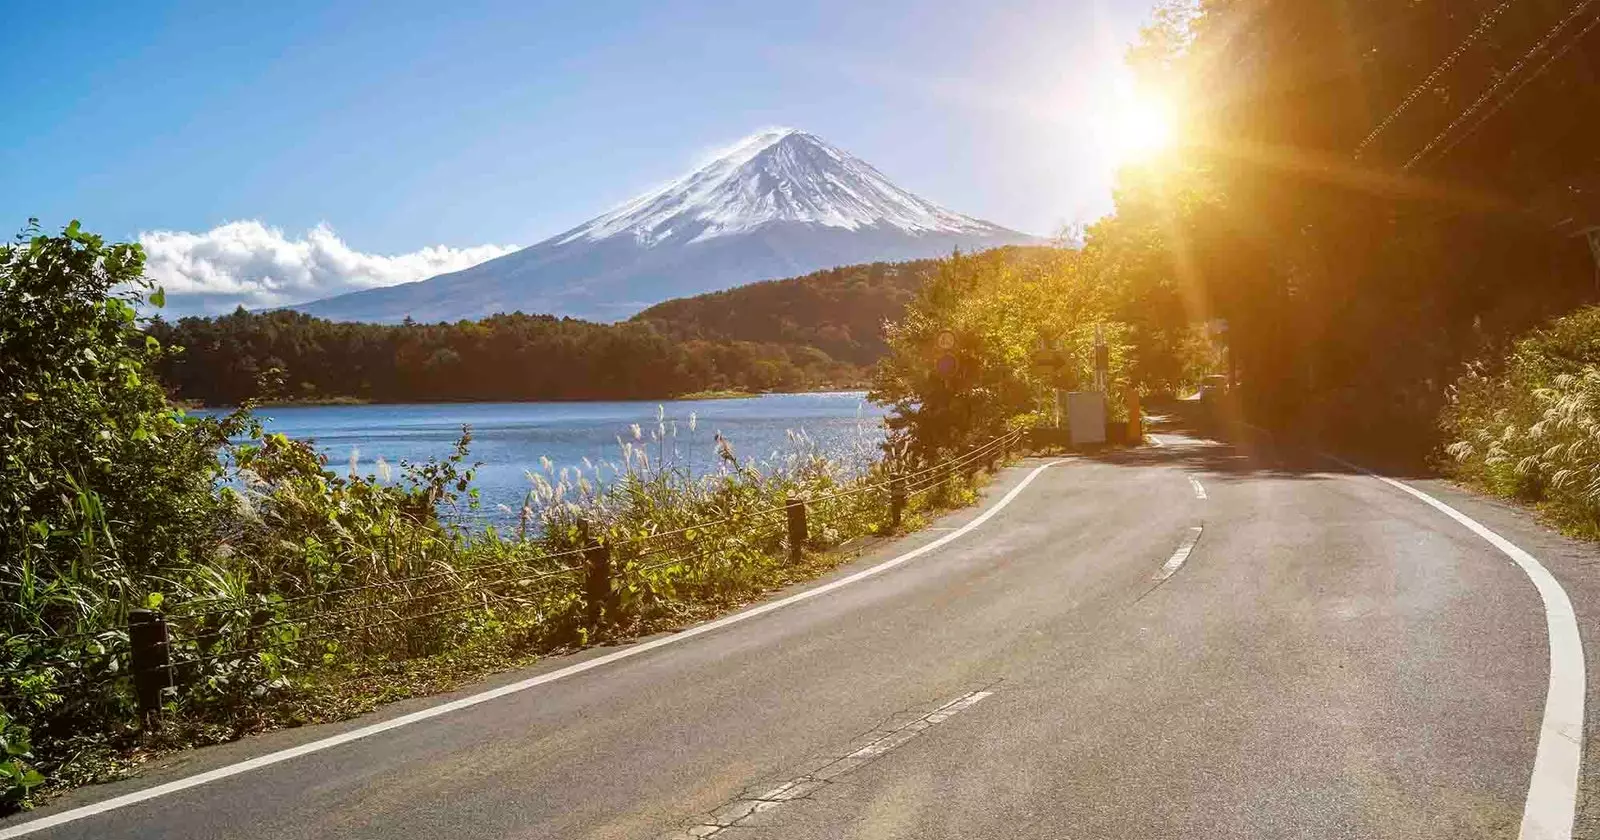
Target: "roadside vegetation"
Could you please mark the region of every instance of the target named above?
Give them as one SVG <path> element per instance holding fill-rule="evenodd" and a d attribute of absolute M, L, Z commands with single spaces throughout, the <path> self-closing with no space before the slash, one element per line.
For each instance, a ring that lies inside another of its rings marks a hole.
<path fill-rule="evenodd" d="M 193 415 L 178 409 L 153 373 L 187 351 L 159 341 L 136 312 L 162 300 L 143 278 L 138 246 L 107 243 L 73 225 L 57 236 L 30 229 L 0 252 L 0 787 L 5 808 L 22 807 L 46 790 L 115 777 L 149 755 L 265 729 L 345 716 L 398 697 L 433 690 L 553 651 L 676 626 L 746 602 L 768 589 L 817 574 L 837 561 L 830 551 L 856 538 L 893 531 L 889 470 L 906 477 L 902 526 L 914 526 L 924 513 L 973 501 L 979 468 L 1000 458 L 1000 448 L 945 468 L 929 469 L 956 450 L 882 450 L 879 435 L 864 428 L 854 452 L 822 452 L 800 432 L 777 459 L 755 460 L 696 428 L 695 418 L 667 418 L 622 432 L 615 461 L 531 474 L 528 496 L 505 531 L 458 528 L 476 505 L 469 429 L 449 456 L 420 463 L 330 465 L 310 444 L 263 431 L 246 405 L 224 418 Z M 140 722 L 127 623 L 137 609 L 159 610 L 169 628 L 173 686 L 165 692 L 159 730 Z M 786 538 L 786 503 L 806 499 L 810 521 L 803 556 L 795 562 Z M 715 450 L 715 465 L 696 474 L 665 457 L 672 448 L 689 444 Z"/>
<path fill-rule="evenodd" d="M 1454 385 L 1441 423 L 1446 440 L 1444 465 L 1455 477 L 1493 494 L 1534 505 L 1570 534 L 1600 540 L 1600 307 L 1588 307 L 1552 321 L 1518 340 L 1505 357 L 1475 364 Z"/>

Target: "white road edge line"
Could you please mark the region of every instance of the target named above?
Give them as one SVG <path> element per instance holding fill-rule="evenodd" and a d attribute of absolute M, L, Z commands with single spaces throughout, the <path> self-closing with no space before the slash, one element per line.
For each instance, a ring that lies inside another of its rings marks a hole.
<path fill-rule="evenodd" d="M 1189 480 L 1192 486 L 1196 498 L 1203 500 L 1208 498 L 1205 489 L 1199 480 L 1193 476 L 1189 476 Z"/>
<path fill-rule="evenodd" d="M 817 597 L 895 568 L 945 545 L 979 527 L 1005 508 L 1044 471 L 1071 459 L 1060 459 L 1037 466 L 992 506 L 956 530 L 908 552 L 826 584 L 679 632 L 467 697 L 195 775 L 0 829 L 0 840 L 19 837 L 259 769 L 468 708 L 552 682 L 748 620 L 781 608 Z"/>
<path fill-rule="evenodd" d="M 1184 540 L 1178 547 L 1169 560 L 1152 576 L 1155 581 L 1164 581 L 1171 577 L 1187 560 L 1195 547 L 1203 531 L 1203 526 L 1193 526 Z"/>
<path fill-rule="evenodd" d="M 1542 600 L 1547 622 L 1549 657 L 1549 680 L 1543 717 L 1518 840 L 1570 840 L 1573 831 L 1581 765 L 1586 684 L 1585 661 L 1575 613 L 1568 596 L 1556 578 L 1535 557 L 1460 511 L 1424 492 L 1395 479 L 1379 475 L 1340 458 L 1324 453 L 1328 459 L 1377 479 L 1428 504 L 1481 537 L 1516 563 L 1533 583 Z"/>

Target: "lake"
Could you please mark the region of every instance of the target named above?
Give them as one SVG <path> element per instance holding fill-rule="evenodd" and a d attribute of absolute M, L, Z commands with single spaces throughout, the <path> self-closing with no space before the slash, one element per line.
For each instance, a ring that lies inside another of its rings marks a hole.
<path fill-rule="evenodd" d="M 621 463 L 619 440 L 635 441 L 634 423 L 639 426 L 637 445 L 645 447 L 652 464 L 662 459 L 700 474 L 717 468 L 715 436 L 720 432 L 740 459 L 768 460 L 795 450 L 792 433 L 802 433 L 824 452 L 857 462 L 873 455 L 882 435 L 883 408 L 867 402 L 863 392 L 761 395 L 752 398 L 655 402 L 582 402 L 289 406 L 258 409 L 268 431 L 313 441 L 328 457 L 330 468 L 343 473 L 353 453 L 363 474 L 374 472 L 379 457 L 397 468 L 401 460 L 419 461 L 448 455 L 464 424 L 472 428 L 470 460 L 483 462 L 476 479 L 486 517 L 497 522 L 515 521 L 497 505 L 518 509 L 531 484 L 525 473 L 542 471 L 541 458 L 548 458 L 555 469 L 584 467 L 584 461 Z"/>

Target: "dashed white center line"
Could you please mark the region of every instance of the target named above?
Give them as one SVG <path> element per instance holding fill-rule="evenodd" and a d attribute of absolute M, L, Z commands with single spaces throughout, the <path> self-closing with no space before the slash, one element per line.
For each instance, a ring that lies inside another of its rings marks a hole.
<path fill-rule="evenodd" d="M 953 716 L 993 695 L 993 691 L 981 690 L 967 693 L 912 721 L 889 729 L 874 730 L 840 756 L 830 758 L 820 767 L 792 778 L 758 795 L 739 798 L 718 809 L 693 826 L 666 835 L 662 840 L 695 840 L 699 838 L 732 836 L 740 829 L 747 829 L 752 818 L 792 801 L 805 798 L 835 779 L 879 758 Z"/>
<path fill-rule="evenodd" d="M 1207 494 L 1203 486 L 1197 478 L 1190 476 L 1189 479 L 1195 495 L 1196 499 L 1208 499 Z"/>
<path fill-rule="evenodd" d="M 1188 535 L 1171 557 L 1152 578 L 1157 581 L 1164 581 L 1172 576 L 1187 560 L 1195 547 L 1202 532 L 1204 526 L 1193 526 Z"/>

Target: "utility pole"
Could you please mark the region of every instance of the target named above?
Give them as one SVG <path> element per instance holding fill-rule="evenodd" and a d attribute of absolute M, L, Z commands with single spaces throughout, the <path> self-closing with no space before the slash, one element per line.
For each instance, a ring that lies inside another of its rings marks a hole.
<path fill-rule="evenodd" d="M 1600 295 L 1600 225 L 1589 227 L 1580 233 L 1586 236 L 1596 268 L 1596 292 Z"/>

